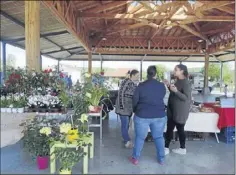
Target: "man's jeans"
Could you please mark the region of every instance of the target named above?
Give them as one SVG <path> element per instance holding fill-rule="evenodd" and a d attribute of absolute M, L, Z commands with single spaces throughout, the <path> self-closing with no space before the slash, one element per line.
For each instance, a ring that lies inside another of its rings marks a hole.
<path fill-rule="evenodd" d="M 167 117 L 157 118 L 141 118 L 135 115 L 134 120 L 135 137 L 135 141 L 132 158 L 139 159 L 143 146 L 145 139 L 147 136 L 149 127 L 150 127 L 151 133 L 154 140 L 155 145 L 157 153 L 157 158 L 159 162 L 163 162 L 165 157 L 164 144 L 164 139 L 163 135 L 165 126 L 166 125 Z"/>
<path fill-rule="evenodd" d="M 129 136 L 128 129 L 129 131 L 129 120 L 130 122 L 129 118 L 131 117 L 127 116 L 120 116 L 121 124 L 121 133 L 125 144 L 129 141 L 131 140 Z"/>

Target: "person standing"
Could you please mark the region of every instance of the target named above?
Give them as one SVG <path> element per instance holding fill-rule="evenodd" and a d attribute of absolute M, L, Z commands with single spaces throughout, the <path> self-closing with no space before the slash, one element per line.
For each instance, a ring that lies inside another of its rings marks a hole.
<path fill-rule="evenodd" d="M 121 132 L 124 142 L 126 148 L 132 148 L 133 146 L 133 144 L 128 133 L 129 126 L 129 122 L 130 116 L 132 116 L 133 111 L 132 104 L 132 98 L 136 87 L 134 82 L 138 80 L 139 78 L 139 71 L 135 70 L 133 70 L 130 72 L 130 76 L 123 80 L 119 88 L 118 94 L 115 107 L 116 108 L 115 111 L 120 117 L 121 123 Z"/>
<path fill-rule="evenodd" d="M 147 70 L 147 80 L 139 84 L 135 91 L 133 98 L 133 109 L 135 114 L 134 118 L 135 140 L 132 157 L 128 158 L 133 164 L 137 165 L 144 143 L 146 137 L 147 137 L 149 127 L 156 147 L 157 155 L 157 161 L 161 164 L 163 164 L 165 155 L 164 148 L 164 139 L 163 135 L 166 122 L 166 117 L 164 99 L 166 93 L 166 89 L 164 84 L 156 80 L 156 72 L 157 74 L 156 66 L 149 66 Z"/>
<path fill-rule="evenodd" d="M 169 146 L 171 141 L 173 137 L 173 132 L 175 127 L 177 128 L 180 144 L 180 148 L 171 150 L 175 153 L 180 154 L 186 154 L 186 150 L 185 145 L 186 138 L 184 128 L 189 115 L 189 113 L 191 102 L 191 86 L 188 80 L 188 70 L 186 66 L 182 64 L 180 64 L 175 67 L 174 72 L 174 76 L 177 78 L 175 83 L 174 84 L 170 84 L 169 82 L 165 80 L 164 82 L 167 86 L 170 91 L 170 92 L 167 109 L 167 115 L 168 119 L 167 123 L 167 127 L 165 143 L 165 155 L 169 154 Z"/>
<path fill-rule="evenodd" d="M 73 84 L 72 81 L 71 75 L 69 75 L 68 80 L 68 88 L 71 89 Z"/>

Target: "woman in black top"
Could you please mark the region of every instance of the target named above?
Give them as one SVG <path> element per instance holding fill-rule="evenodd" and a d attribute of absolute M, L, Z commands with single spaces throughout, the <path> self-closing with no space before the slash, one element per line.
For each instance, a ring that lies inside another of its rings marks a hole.
<path fill-rule="evenodd" d="M 186 138 L 185 134 L 184 127 L 189 115 L 190 106 L 191 102 L 191 86 L 188 80 L 188 70 L 186 66 L 182 64 L 180 64 L 176 66 L 174 70 L 174 74 L 176 78 L 176 82 L 174 84 L 170 84 L 167 80 L 165 83 L 169 89 L 170 90 L 170 94 L 168 102 L 167 113 L 168 120 L 167 123 L 167 129 L 165 143 L 165 155 L 169 154 L 169 145 L 173 136 L 173 131 L 176 126 L 180 142 L 180 148 L 172 150 L 174 153 L 181 154 L 186 154 L 185 142 Z"/>

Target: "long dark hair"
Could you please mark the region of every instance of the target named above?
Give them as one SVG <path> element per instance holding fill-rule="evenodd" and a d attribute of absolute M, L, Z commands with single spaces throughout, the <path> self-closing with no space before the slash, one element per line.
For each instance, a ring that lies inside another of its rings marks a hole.
<path fill-rule="evenodd" d="M 183 71 L 183 76 L 184 74 L 185 78 L 188 78 L 188 74 L 189 75 L 187 66 L 182 64 L 178 64 L 180 65 L 176 65 L 179 69 Z"/>
<path fill-rule="evenodd" d="M 139 73 L 139 71 L 135 69 L 132 70 L 128 72 L 128 73 L 130 77 L 130 78 L 138 73 Z"/>
<path fill-rule="evenodd" d="M 147 78 L 150 79 L 156 76 L 157 71 L 156 66 L 149 66 L 147 70 Z"/>

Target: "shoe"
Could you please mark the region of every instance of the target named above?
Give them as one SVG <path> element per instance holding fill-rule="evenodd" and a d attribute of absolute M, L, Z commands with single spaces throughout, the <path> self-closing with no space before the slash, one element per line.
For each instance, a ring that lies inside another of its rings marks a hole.
<path fill-rule="evenodd" d="M 169 148 L 165 148 L 164 152 L 165 150 L 165 155 L 168 155 L 170 152 Z"/>
<path fill-rule="evenodd" d="M 179 148 L 177 149 L 173 149 L 172 151 L 177 154 L 185 155 L 187 152 L 185 148 L 183 149 L 184 148 Z"/>
<path fill-rule="evenodd" d="M 164 164 L 164 162 L 158 161 L 159 164 L 163 166 Z"/>
<path fill-rule="evenodd" d="M 138 164 L 138 160 L 133 158 L 134 157 L 129 157 L 129 160 L 132 164 L 137 165 Z"/>
<path fill-rule="evenodd" d="M 134 146 L 132 142 L 130 141 L 128 141 L 125 145 L 126 148 L 132 149 Z"/>

